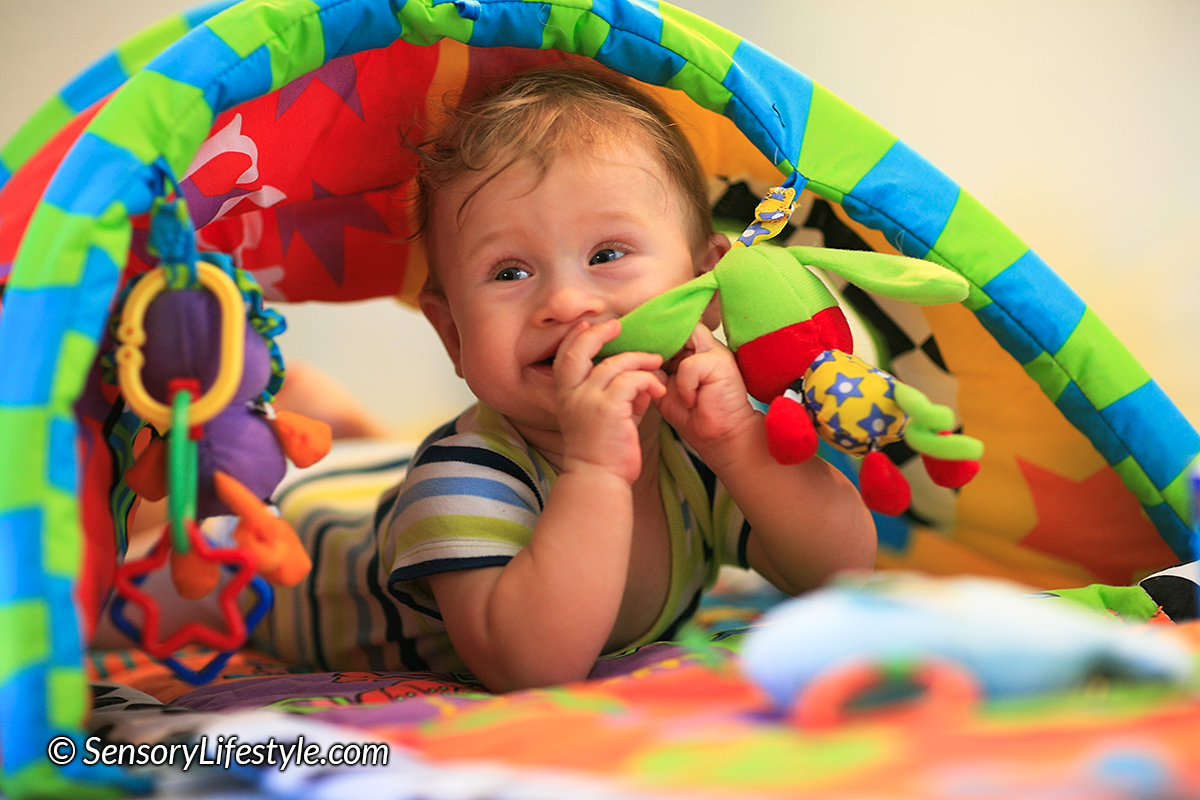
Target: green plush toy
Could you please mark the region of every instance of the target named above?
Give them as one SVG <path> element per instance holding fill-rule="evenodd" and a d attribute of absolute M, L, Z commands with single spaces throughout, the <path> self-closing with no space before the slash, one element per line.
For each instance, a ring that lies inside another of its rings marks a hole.
<path fill-rule="evenodd" d="M 622 318 L 622 333 L 601 351 L 599 358 L 629 350 L 655 352 L 668 359 L 680 351 L 714 295 L 718 291 L 723 328 L 751 396 L 768 406 L 766 422 L 770 452 L 780 463 L 798 463 L 815 455 L 819 436 L 840 450 L 865 457 L 859 475 L 860 490 L 868 507 L 885 514 L 901 514 L 909 505 L 912 492 L 898 468 L 878 449 L 902 438 L 920 455 L 934 483 L 956 489 L 976 475 L 983 446 L 978 440 L 951 432 L 955 418 L 950 408 L 932 403 L 923 393 L 853 355 L 850 327 L 835 298 L 806 264 L 838 274 L 866 290 L 924 306 L 961 301 L 968 295 L 968 282 L 955 272 L 929 261 L 881 253 L 805 247 L 735 246 L 712 271 L 651 300 Z"/>

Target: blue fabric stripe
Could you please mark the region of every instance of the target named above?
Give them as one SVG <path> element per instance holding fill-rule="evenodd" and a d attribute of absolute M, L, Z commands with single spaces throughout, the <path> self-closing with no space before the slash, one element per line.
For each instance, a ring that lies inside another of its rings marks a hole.
<path fill-rule="evenodd" d="M 388 46 L 400 36 L 402 27 L 390 4 L 384 3 L 371 5 L 347 3 L 343 0 L 319 0 L 322 10 L 317 14 L 321 21 L 325 46 L 325 58 L 327 62 L 337 57 Z"/>
<path fill-rule="evenodd" d="M 793 165 L 797 164 L 811 103 L 813 87 L 812 81 L 749 41 L 742 40 L 733 55 L 733 65 L 722 84 L 734 94 L 725 113 L 758 149 L 776 164 L 785 159 Z M 760 81 L 772 79 L 769 89 Z"/>
<path fill-rule="evenodd" d="M 42 593 L 42 511 L 36 507 L 0 514 L 0 604 L 8 604 L 18 601 L 40 597 Z"/>
<path fill-rule="evenodd" d="M 424 464 L 460 461 L 479 467 L 491 469 L 514 478 L 527 486 L 537 499 L 539 511 L 544 505 L 544 499 L 537 483 L 527 472 L 510 459 L 496 452 L 479 447 L 434 444 L 419 453 L 413 467 L 414 469 Z"/>
<path fill-rule="evenodd" d="M 664 85 L 682 69 L 686 59 L 660 44 L 663 22 L 661 17 L 642 6 L 633 3 L 603 9 L 611 26 L 610 34 L 595 55 L 597 61 L 632 78 L 656 85 Z"/>
<path fill-rule="evenodd" d="M 1057 353 L 1076 328 L 1086 309 L 1086 305 L 1071 289 L 1037 254 L 1030 250 L 982 287 L 986 294 L 1007 311 L 1010 316 L 1020 320 L 1028 333 L 1050 354 Z"/>
<path fill-rule="evenodd" d="M 48 468 L 47 479 L 50 485 L 73 494 L 78 487 L 75 439 L 75 422 L 69 419 L 55 418 L 50 421 L 49 439 Z"/>
<path fill-rule="evenodd" d="M 1161 491 L 1173 482 L 1189 465 L 1200 449 L 1200 436 L 1155 381 L 1151 380 L 1098 412 L 1128 445 L 1155 487 Z"/>
<path fill-rule="evenodd" d="M 74 578 L 47 575 L 44 582 L 45 599 L 50 609 L 49 631 L 51 648 L 50 661 L 51 666 L 79 669 L 83 658 L 83 644 L 78 624 L 74 601 Z"/>
<path fill-rule="evenodd" d="M 2 188 L 9 180 L 12 176 L 13 172 L 9 167 L 0 160 L 0 188 Z"/>
<path fill-rule="evenodd" d="M 197 27 L 218 13 L 240 2 L 240 0 L 217 0 L 217 2 L 208 3 L 197 7 L 183 13 L 182 16 L 189 28 L 193 28 Z"/>
<path fill-rule="evenodd" d="M 211 81 L 213 75 L 218 75 L 241 60 L 238 53 L 208 27 L 199 27 L 187 34 L 186 47 L 170 47 L 150 62 L 146 68 L 175 80 L 201 89 Z"/>
<path fill-rule="evenodd" d="M 653 43 L 661 43 L 664 21 L 658 10 L 657 0 L 637 0 L 633 3 L 626 0 L 593 0 L 591 8 L 592 13 L 609 23 L 611 27 Z"/>
<path fill-rule="evenodd" d="M 85 132 L 79 138 L 66 157 L 43 195 L 43 200 L 71 213 L 92 217 L 98 216 L 116 199 L 122 199 L 133 214 L 148 209 L 154 196 L 153 188 L 155 175 L 152 167 L 141 162 L 134 154 L 123 148 L 108 142 L 90 132 Z M 116 195 L 121 190 L 126 192 L 125 196 Z"/>
<path fill-rule="evenodd" d="M 1022 364 L 1027 364 L 1042 354 L 1043 349 L 1018 322 L 996 303 L 991 303 L 973 311 L 984 327 L 997 341 L 1001 346 Z"/>
<path fill-rule="evenodd" d="M 5 353 L 5 358 L 21 364 L 21 369 L 0 370 L 0 404 L 14 406 L 47 405 L 56 368 L 55 357 L 59 351 L 73 292 L 71 288 L 48 288 L 39 290 L 9 289 L 5 294 L 4 316 L 5 324 L 0 327 L 0 352 Z"/>
<path fill-rule="evenodd" d="M 256 49 L 221 76 L 221 80 L 212 82 L 204 92 L 204 98 L 216 114 L 271 92 L 272 81 L 270 53 L 265 44 Z"/>
<path fill-rule="evenodd" d="M 417 481 L 408 487 L 398 500 L 397 507 L 400 511 L 423 499 L 452 496 L 472 496 L 503 503 L 537 513 L 538 509 L 531 506 L 507 484 L 496 480 L 474 477 L 436 477 Z"/>
<path fill-rule="evenodd" d="M 96 246 L 88 248 L 83 270 L 71 301 L 73 306 L 73 323 L 69 327 L 97 342 L 101 339 L 110 304 L 120 278 L 120 269 L 107 252 Z"/>
<path fill-rule="evenodd" d="M 549 12 L 541 3 L 505 0 L 496 2 L 484 2 L 480 16 L 473 26 L 469 45 L 482 47 L 510 46 L 536 50 L 541 49 L 543 37 L 542 31 Z"/>
<path fill-rule="evenodd" d="M 1190 543 L 1192 532 L 1189 526 L 1166 501 L 1152 506 L 1143 504 L 1143 508 L 1163 539 L 1181 561 L 1191 561 L 1197 559 L 1197 554 L 1192 552 Z"/>
<path fill-rule="evenodd" d="M 4 708 L 5 735 L 0 738 L 0 757 L 3 761 L 5 772 L 11 775 L 37 760 L 45 760 L 48 744 L 52 736 L 48 727 L 46 703 L 47 693 L 46 668 L 44 664 L 35 664 L 19 671 L 0 684 L 0 708 Z"/>
<path fill-rule="evenodd" d="M 202 89 L 204 98 L 215 114 L 245 101 L 265 94 L 270 90 L 272 78 L 269 52 L 264 44 L 243 58 L 211 29 L 201 26 L 188 35 L 188 46 L 168 48 L 145 68 L 182 83 Z"/>
<path fill-rule="evenodd" d="M 1117 464 L 1131 454 L 1118 438 L 1105 419 L 1084 394 L 1077 384 L 1071 381 L 1060 395 L 1055 404 L 1074 425 L 1087 436 L 1109 465 Z"/>
<path fill-rule="evenodd" d="M 61 99 L 76 113 L 84 110 L 97 100 L 107 95 L 123 84 L 129 77 L 114 51 L 94 63 L 59 92 Z"/>
<path fill-rule="evenodd" d="M 882 231 L 891 243 L 907 256 L 923 258 L 941 234 L 958 200 L 961 188 L 907 145 L 898 140 L 881 159 L 844 198 L 843 206 L 851 217 L 871 228 Z"/>
<path fill-rule="evenodd" d="M 410 581 L 441 573 L 495 566 L 504 566 L 511 560 L 511 556 L 501 555 L 474 557 L 436 559 L 393 570 L 389 577 L 389 586 L 397 582 Z M 440 619 L 440 613 L 416 604 L 412 597 L 392 589 L 392 594 L 416 610 Z"/>

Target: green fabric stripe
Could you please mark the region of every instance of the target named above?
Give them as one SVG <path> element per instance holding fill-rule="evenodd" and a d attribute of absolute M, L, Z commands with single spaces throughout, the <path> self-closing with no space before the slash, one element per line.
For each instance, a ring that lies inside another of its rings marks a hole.
<path fill-rule="evenodd" d="M 253 6 L 244 11 L 216 17 L 209 24 L 210 29 L 243 58 L 263 46 L 268 48 L 271 67 L 271 90 L 277 90 L 287 83 L 322 66 L 326 60 L 324 37 L 319 14 L 320 8 L 316 3 L 294 0 L 283 9 L 263 4 Z"/>
<path fill-rule="evenodd" d="M 0 684 L 6 682 L 15 674 L 33 664 L 45 661 L 49 656 L 49 610 L 42 599 L 31 599 L 0 605 L 0 628 L 15 635 L 6 636 L 7 646 L 0 649 Z"/>
<path fill-rule="evenodd" d="M 42 564 L 46 574 L 75 579 L 79 574 L 83 558 L 82 550 L 83 540 L 77 497 L 49 485 L 43 480 L 43 491 L 41 501 L 43 512 L 43 549 Z"/>
<path fill-rule="evenodd" d="M 718 80 L 723 80 L 733 63 L 733 55 L 743 40 L 741 36 L 691 12 L 663 2 L 658 9 L 664 23 L 659 44 L 683 57 L 687 61 L 693 63 Z M 713 50 L 714 45 L 719 54 Z"/>
<path fill-rule="evenodd" d="M 286 4 L 273 6 L 262 3 L 234 8 L 231 12 L 211 19 L 207 24 L 210 30 L 225 42 L 240 57 L 244 58 L 267 42 L 291 39 L 290 29 L 302 26 L 303 18 L 317 15 L 321 8 L 316 3 L 299 0 L 291 0 Z M 324 38 L 318 35 L 310 45 L 322 57 L 310 69 L 318 67 L 324 62 Z M 316 33 L 321 33 L 318 24 Z M 273 75 L 277 74 L 273 68 Z"/>
<path fill-rule="evenodd" d="M 840 203 L 845 193 L 851 190 L 879 161 L 897 141 L 898 138 L 815 82 L 806 130 L 796 168 L 810 180 L 808 186 L 821 196 Z M 847 147 L 846 142 L 854 142 L 854 147 Z"/>
<path fill-rule="evenodd" d="M 1070 382 L 1070 378 L 1064 371 L 1061 365 L 1051 356 L 1043 351 L 1034 359 L 1023 366 L 1027 374 L 1036 381 L 1046 396 L 1052 401 L 1056 401 Z"/>
<path fill-rule="evenodd" d="M 116 47 L 114 53 L 126 75 L 132 75 L 141 69 L 152 59 L 191 29 L 185 17 L 181 13 L 166 18 L 137 34 Z"/>
<path fill-rule="evenodd" d="M 48 141 L 51 137 L 74 117 L 74 112 L 59 96 L 55 96 L 41 106 L 13 136 L 0 152 L 0 161 L 10 173 L 14 173 Z"/>
<path fill-rule="evenodd" d="M 89 131 L 110 143 L 128 150 L 143 164 L 152 164 L 162 153 L 175 175 L 182 174 L 196 151 L 207 136 L 214 118 L 214 112 L 204 97 L 202 89 L 176 81 L 158 72 L 142 71 L 131 79 L 100 112 L 88 127 Z"/>
<path fill-rule="evenodd" d="M 1074 331 L 1055 355 L 1056 360 L 1067 366 L 1067 371 L 1096 409 L 1103 409 L 1148 382 L 1151 377 L 1089 307 Z"/>
<path fill-rule="evenodd" d="M 666 87 L 686 91 L 691 98 L 703 107 L 722 114 L 733 96 L 732 92 L 719 82 L 712 79 L 709 74 L 691 62 L 685 62 L 682 68 L 666 83 Z"/>
<path fill-rule="evenodd" d="M 446 37 L 465 43 L 472 38 L 474 22 L 459 15 L 453 3 L 446 2 L 435 5 L 430 5 L 424 2 L 406 2 L 399 14 L 400 19 L 403 24 L 403 30 L 399 38 L 412 44 L 424 46 L 433 44 Z"/>
<path fill-rule="evenodd" d="M 49 669 L 47 678 L 49 706 L 48 720 L 51 725 L 63 729 L 69 729 L 79 724 L 79 720 L 85 719 L 89 708 L 88 685 L 81 667 L 70 667 L 56 666 Z"/>
<path fill-rule="evenodd" d="M 1185 521 L 1193 518 L 1193 504 L 1195 500 L 1192 493 L 1190 470 L 1185 470 L 1162 490 L 1162 497 L 1173 510 Z M 1194 552 L 1191 557 L 1197 557 Z"/>
<path fill-rule="evenodd" d="M 612 25 L 586 8 L 565 7 L 558 5 L 551 5 L 543 32 L 542 49 L 556 49 L 574 52 L 593 58 L 609 35 Z"/>
<path fill-rule="evenodd" d="M 62 798 L 69 797 L 73 800 L 118 800 L 129 796 L 129 789 L 116 784 L 94 782 L 95 778 L 79 778 L 80 772 L 73 772 L 70 777 L 60 768 L 45 760 L 33 762 L 17 771 L 0 773 L 0 790 L 5 796 L 22 800 L 29 798 Z"/>
<path fill-rule="evenodd" d="M 127 262 L 131 232 L 127 209 L 122 202 L 115 203 L 98 219 L 69 212 L 46 202 L 40 202 L 22 240 L 22 251 L 9 281 L 10 288 L 24 290 L 57 287 L 77 287 L 82 277 L 89 248 L 94 246 L 103 250 L 116 265 Z"/>
<path fill-rule="evenodd" d="M 1162 495 L 1133 456 L 1129 456 L 1112 466 L 1123 482 L 1126 487 L 1130 489 L 1141 504 L 1146 505 L 1156 505 L 1164 500 Z"/>
<path fill-rule="evenodd" d="M 982 286 L 1015 262 L 1028 251 L 1029 247 L 975 198 L 965 191 L 961 191 L 956 204 L 943 230 L 932 248 L 931 259 L 960 271 L 975 284 Z"/>
<path fill-rule="evenodd" d="M 10 277 L 9 286 L 13 289 L 35 289 L 53 287 L 70 287 L 78 285 L 84 269 L 90 230 L 94 222 L 93 218 L 72 213 L 41 200 L 22 239 L 22 249 Z M 124 263 L 124 259 L 115 263 Z"/>
<path fill-rule="evenodd" d="M 519 549 L 529 543 L 531 530 L 522 524 L 487 516 L 446 514 L 421 519 L 405 529 L 405 538 L 409 544 L 405 552 L 421 549 L 426 541 L 437 541 L 439 550 L 449 549 L 457 540 L 467 545 L 473 540 L 496 542 Z M 465 533 L 447 533 L 461 531 Z"/>
<path fill-rule="evenodd" d="M 962 305 L 969 310 L 976 311 L 994 302 L 986 293 L 973 282 L 970 286 L 968 297 L 962 301 Z M 933 260 L 943 263 L 941 259 L 934 258 Z M 947 262 L 943 266 L 950 266 Z"/>
<path fill-rule="evenodd" d="M 0 497 L 0 514 L 20 509 L 41 505 L 46 489 L 47 458 L 49 450 L 48 432 L 49 411 L 41 407 L 16 407 L 0 405 L 0 439 L 7 443 L 12 453 L 22 454 L 20 468 L 7 469 Z"/>
<path fill-rule="evenodd" d="M 54 377 L 51 386 L 51 398 L 76 398 L 82 393 L 85 380 L 90 369 L 98 348 L 98 341 L 78 331 L 66 330 L 60 343 L 60 348 L 54 363 Z"/>

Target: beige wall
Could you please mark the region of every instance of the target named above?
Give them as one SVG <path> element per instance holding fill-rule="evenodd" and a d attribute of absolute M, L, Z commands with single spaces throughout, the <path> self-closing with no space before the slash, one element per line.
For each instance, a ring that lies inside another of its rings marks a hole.
<path fill-rule="evenodd" d="M 683 6 L 738 32 L 815 79 L 890 129 L 970 191 L 1019 234 L 1098 312 L 1194 423 L 1200 423 L 1200 252 L 1194 240 L 1200 228 L 1200 5 L 1182 0 L 963 2 L 959 0 L 845 0 L 836 3 L 787 0 L 684 0 Z M 382 301 L 362 310 L 303 306 L 288 311 L 294 329 L 282 339 L 285 351 L 331 368 L 388 419 L 401 424 L 446 414 L 467 398 L 419 317 Z M 0 0 L 0 140 L 5 140 L 45 97 L 123 37 L 189 3 L 163 0 Z"/>

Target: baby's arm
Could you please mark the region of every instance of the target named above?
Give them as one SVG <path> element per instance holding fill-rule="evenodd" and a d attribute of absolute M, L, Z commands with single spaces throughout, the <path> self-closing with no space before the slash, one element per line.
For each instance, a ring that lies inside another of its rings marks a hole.
<path fill-rule="evenodd" d="M 562 466 L 528 543 L 504 566 L 438 574 L 428 579 L 452 642 L 464 662 L 489 688 L 499 691 L 584 679 L 608 643 L 624 597 L 633 528 L 633 484 L 642 470 L 638 423 L 653 399 L 665 392 L 659 356 L 631 352 L 607 359 L 594 369 L 591 360 L 605 341 L 614 337 L 620 326 L 614 321 L 602 326 L 578 328 L 564 340 L 555 363 L 563 441 Z"/>
<path fill-rule="evenodd" d="M 768 452 L 763 414 L 751 407 L 733 355 L 702 326 L 698 326 L 689 343 L 690 354 L 682 360 L 668 382 L 668 393 L 658 404 L 661 412 L 720 479 L 752 527 L 746 553 L 751 565 L 783 591 L 794 594 L 819 586 L 834 573 L 847 569 L 869 570 L 875 562 L 876 538 L 873 521 L 857 491 L 846 477 L 817 457 L 798 465 L 780 465 Z"/>

